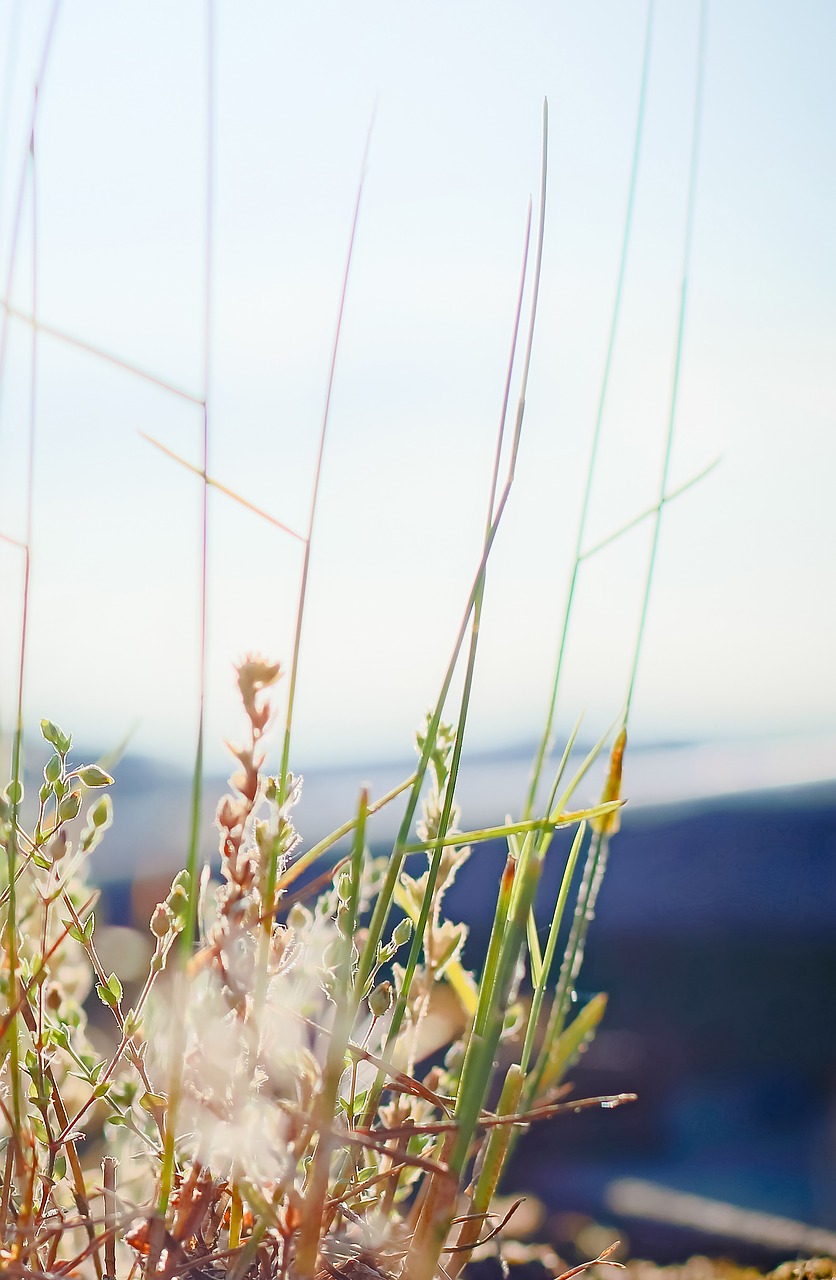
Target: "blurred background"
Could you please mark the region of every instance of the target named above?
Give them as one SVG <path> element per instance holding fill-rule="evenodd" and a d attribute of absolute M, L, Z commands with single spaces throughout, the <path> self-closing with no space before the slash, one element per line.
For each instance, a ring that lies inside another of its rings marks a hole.
<path fill-rule="evenodd" d="M 697 2 L 502 5 L 266 4 L 0 0 L 0 276 L 4 326 L 0 412 L 0 728 L 5 768 L 15 714 L 30 465 L 33 488 L 25 714 L 28 764 L 37 773 L 37 720 L 49 715 L 90 755 L 117 751 L 114 827 L 95 866 L 113 925 L 145 924 L 157 889 L 183 860 L 197 716 L 202 482 L 143 439 L 143 431 L 199 469 L 206 400 L 210 474 L 292 529 L 304 532 L 354 201 L 368 134 L 369 155 L 332 400 L 303 639 L 293 764 L 306 778 L 298 822 L 308 844 L 350 814 L 361 780 L 380 794 L 409 771 L 412 732 L 437 693 L 479 558 L 530 195 L 538 195 L 543 97 L 550 104 L 549 185 L 540 304 L 516 483 L 492 560 L 461 794 L 467 826 L 518 812 L 548 701 L 613 313 L 634 157 L 648 23 L 650 39 L 631 233 L 585 546 L 592 546 L 656 502 L 670 407 L 682 281 L 701 11 Z M 608 1020 L 576 1081 L 585 1092 L 639 1091 L 634 1108 L 558 1122 L 534 1136 L 517 1177 L 544 1201 L 553 1234 L 589 1218 L 615 1223 L 638 1247 L 676 1253 L 712 1237 L 728 1249 L 765 1249 L 763 1223 L 729 1222 L 675 1227 L 683 1193 L 836 1231 L 836 1036 L 832 1015 L 836 894 L 836 594 L 832 589 L 836 300 L 833 9 L 830 4 L 714 0 L 703 29 L 703 108 L 670 490 L 720 460 L 719 467 L 667 508 L 632 712 L 626 811 L 589 945 L 583 985 L 611 993 Z M 290 661 L 302 545 L 215 490 L 209 492 L 206 849 L 226 767 L 223 741 L 239 731 L 232 663 L 249 649 Z M 632 660 L 652 531 L 647 520 L 582 567 L 558 710 L 558 744 L 583 712 L 582 740 L 593 743 L 621 711 Z M 471 925 L 472 958 L 484 944 L 502 850 L 476 854 L 448 901 Z M 381 847 L 395 819 L 375 828 Z"/>

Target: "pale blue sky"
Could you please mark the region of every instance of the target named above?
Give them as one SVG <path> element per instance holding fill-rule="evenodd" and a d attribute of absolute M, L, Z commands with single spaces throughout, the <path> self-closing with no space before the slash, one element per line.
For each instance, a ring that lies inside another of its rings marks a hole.
<path fill-rule="evenodd" d="M 646 9 L 638 2 L 285 5 L 219 0 L 211 471 L 283 520 L 303 526 L 355 187 L 371 113 L 377 111 L 337 376 L 300 680 L 299 751 L 304 758 L 403 753 L 420 712 L 434 697 L 476 563 L 514 303 L 527 196 L 537 188 L 542 96 L 551 102 L 550 187 L 541 307 L 518 480 L 490 577 L 472 739 L 494 747 L 536 734 L 547 695 L 609 325 L 629 172 Z M 714 0 L 709 15 L 704 126 L 673 485 L 722 454 L 722 467 L 668 512 L 633 718 L 644 738 L 811 733 L 834 728 L 836 482 L 836 166 L 834 162 L 836 12 L 830 4 Z M 198 463 L 200 411 L 45 337 L 38 345 L 38 432 L 29 715 L 55 718 L 84 738 L 114 742 L 138 720 L 137 747 L 179 756 L 194 733 L 198 482 L 155 453 L 136 433 L 144 429 Z M 204 4 L 63 0 L 40 104 L 37 133 L 39 313 L 45 319 L 196 391 L 201 385 L 205 133 Z M 698 16 L 693 0 L 658 0 L 633 240 L 590 530 L 591 542 L 652 501 L 658 480 L 678 306 Z M 248 647 L 289 658 L 299 549 L 216 495 L 211 510 L 209 741 L 237 732 L 229 664 Z M 590 565 L 579 595 L 560 726 L 586 707 L 591 735 L 613 719 L 622 700 L 647 549 L 645 529 Z M 12 213 L 40 44 L 51 5 L 0 0 L 1 145 L 0 276 L 5 277 Z M 13 323 L 0 422 L 0 532 L 21 536 L 30 335 Z M 0 588 L 4 602 L 0 695 L 4 725 L 12 708 L 18 553 L 0 544 Z M 31 206 L 27 203 L 12 300 L 31 308 Z"/>

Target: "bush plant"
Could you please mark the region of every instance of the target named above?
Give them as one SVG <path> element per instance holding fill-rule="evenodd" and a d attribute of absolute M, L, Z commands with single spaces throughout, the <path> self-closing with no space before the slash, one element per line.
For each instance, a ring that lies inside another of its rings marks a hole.
<path fill-rule="evenodd" d="M 118 974 L 105 972 L 96 947 L 94 896 L 84 878 L 85 863 L 111 823 L 110 775 L 96 765 L 71 765 L 72 737 L 45 720 L 41 732 L 50 748 L 32 829 L 20 824 L 21 787 L 9 784 L 0 807 L 6 861 L 3 1046 L 6 1124 L 2 1216 L 5 1265 L 14 1273 L 59 1275 L 88 1265 L 96 1275 L 177 1275 L 221 1264 L 232 1275 L 337 1273 L 359 1259 L 386 1274 L 406 1263 L 410 1275 L 456 1274 L 472 1249 L 492 1232 L 490 1206 L 515 1131 L 531 1122 L 604 1100 L 562 1101 L 561 1079 L 602 1015 L 598 999 L 566 1026 L 560 985 L 542 1035 L 544 997 L 586 821 L 605 831 L 619 801 L 574 813 L 567 808 L 585 765 L 541 819 L 463 833 L 448 789 L 456 732 L 431 714 L 418 736 L 419 767 L 402 789 L 418 799 L 420 772 L 430 774 L 414 840 L 398 843 L 391 858 L 369 856 L 366 825 L 378 807 L 361 791 L 349 852 L 328 872 L 327 887 L 292 895 L 296 875 L 347 833 L 342 829 L 294 861 L 299 840 L 291 818 L 299 781 L 265 775 L 262 742 L 270 718 L 269 691 L 281 676 L 280 666 L 250 656 L 236 672 L 248 730 L 227 795 L 219 803 L 220 882 L 201 874 L 195 942 L 183 967 L 175 963 L 191 933 L 189 873 L 181 872 L 149 921 L 155 948 L 146 983 L 128 1009 Z M 465 928 L 444 918 L 443 895 L 475 844 L 502 835 L 509 844 L 489 953 L 478 981 L 461 964 Z M 577 827 L 544 953 L 529 930 L 534 889 L 553 832 L 564 825 Z M 422 1029 L 436 985 L 447 982 L 461 1005 L 466 1029 L 436 1064 L 422 1072 Z M 110 1057 L 99 1061 L 86 1040 L 83 1002 L 91 986 L 113 1020 L 117 1041 Z M 83 1167 L 89 1130 L 104 1142 L 103 1180 Z M 531 1001 L 518 998 L 524 963 L 534 979 Z M 406 857 L 426 863 L 422 874 L 406 874 Z"/>
<path fill-rule="evenodd" d="M 2 1048 L 6 1136 L 0 1221 L 6 1266 L 13 1274 L 178 1275 L 218 1268 L 237 1280 L 250 1275 L 354 1274 L 358 1266 L 417 1278 L 457 1274 L 473 1250 L 493 1234 L 492 1200 L 516 1132 L 565 1109 L 622 1099 L 563 1100 L 562 1078 L 604 1012 L 599 998 L 566 1023 L 595 884 L 586 876 L 555 994 L 547 999 L 558 937 L 588 823 L 597 849 L 616 822 L 624 733 L 617 738 L 604 797 L 595 808 L 571 810 L 573 794 L 603 743 L 565 780 L 573 734 L 555 774 L 544 810 L 498 827 L 462 832 L 455 792 L 474 664 L 488 555 L 510 490 L 522 416 L 522 397 L 507 482 L 497 500 L 497 464 L 484 550 L 441 694 L 417 735 L 418 766 L 399 788 L 375 802 L 362 790 L 355 817 L 302 855 L 292 818 L 301 783 L 288 769 L 289 731 L 279 775 L 265 775 L 264 739 L 271 722 L 270 691 L 283 674 L 279 664 L 248 656 L 236 670 L 248 734 L 235 755 L 231 789 L 218 806 L 220 881 L 192 865 L 178 874 L 149 921 L 155 948 L 146 982 L 128 1008 L 118 974 L 105 971 L 97 952 L 94 905 L 84 866 L 111 823 L 110 776 L 98 764 L 73 765 L 71 736 L 47 720 L 40 727 L 49 748 L 33 824 L 23 824 L 19 738 L 13 777 L 0 799 L 0 836 L 4 851 Z M 501 837 L 509 843 L 488 954 L 478 977 L 462 966 L 466 927 L 444 918 L 444 894 L 475 845 Z M 556 829 L 576 828 L 545 949 L 541 951 L 532 912 L 540 872 Z M 423 1027 L 438 984 L 448 984 L 460 1006 L 463 1031 L 427 1069 Z M 407 799 L 400 830 L 389 857 L 370 856 L 366 830 L 376 811 L 402 794 Z M 86 1038 L 84 1000 L 91 986 L 111 1015 L 117 1039 L 110 1057 L 98 1060 Z M 456 664 L 469 636 L 467 665 L 458 724 L 441 720 Z M 346 838 L 351 848 L 308 890 L 297 888 L 302 874 Z M 105 1150 L 100 1178 L 87 1159 Z M 532 981 L 531 999 L 519 998 L 524 974 Z"/>
<path fill-rule="evenodd" d="M 97 952 L 95 893 L 85 881 L 86 862 L 111 825 L 110 777 L 99 764 L 75 765 L 70 735 L 48 720 L 40 726 L 49 753 L 31 820 L 24 820 L 21 692 L 10 782 L 0 797 L 0 926 L 3 942 L 0 1024 L 0 1109 L 6 1130 L 0 1164 L 0 1245 L 4 1271 L 19 1277 L 228 1277 L 232 1280 L 454 1276 L 501 1225 L 492 1211 L 495 1192 L 517 1137 L 529 1126 L 587 1106 L 615 1106 L 626 1098 L 568 1099 L 565 1077 L 604 1015 L 604 996 L 575 1011 L 574 991 L 611 837 L 617 831 L 630 691 L 612 730 L 570 769 L 578 727 L 570 736 L 541 803 L 575 583 L 583 561 L 625 530 L 585 551 L 585 500 L 549 711 L 520 820 L 472 831 L 463 827 L 456 792 L 477 651 L 488 561 L 512 488 L 522 429 L 543 247 L 547 142 L 544 128 L 541 197 L 517 412 L 506 430 L 528 264 L 528 231 L 481 556 L 439 696 L 416 735 L 417 764 L 399 788 L 378 799 L 361 789 L 355 812 L 336 832 L 303 852 L 292 818 L 301 783 L 290 770 L 292 719 L 316 494 L 307 537 L 279 768 L 265 769 L 272 691 L 285 674 L 279 663 L 249 655 L 236 668 L 246 730 L 227 794 L 218 804 L 219 878 L 197 856 L 203 744 L 199 735 L 190 856 L 150 919 L 154 953 L 142 988 L 130 1001 Z M 462 962 L 466 928 L 445 915 L 445 893 L 464 863 L 482 842 L 499 839 L 508 844 L 487 952 L 476 974 Z M 532 914 L 542 869 L 549 850 L 565 864 L 544 946 Z M 368 836 L 377 810 L 398 800 L 404 805 L 400 829 L 387 856 L 372 856 Z M 114 1027 L 113 1049 L 100 1060 L 86 1037 L 87 996 L 103 1004 Z M 610 762 L 599 804 L 579 809 L 573 797 L 594 760 L 608 749 Z M 450 990 L 460 1013 L 440 1044 L 428 1015 L 442 986 Z M 669 499 L 665 461 L 657 505 L 637 517 L 654 523 L 642 614 L 643 629 L 661 511 Z M 459 711 L 446 722 L 454 674 L 463 667 Z M 599 411 L 586 494 L 592 484 L 601 418 Z M 626 254 L 636 166 L 634 162 L 624 246 Z M 574 836 L 563 848 L 553 838 L 565 826 Z M 673 433 L 675 388 L 665 458 Z"/>

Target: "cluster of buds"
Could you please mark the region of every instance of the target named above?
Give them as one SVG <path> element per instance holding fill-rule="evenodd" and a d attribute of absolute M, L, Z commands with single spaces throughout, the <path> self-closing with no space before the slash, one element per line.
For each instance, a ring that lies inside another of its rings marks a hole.
<path fill-rule="evenodd" d="M 246 714 L 250 723 L 250 741 L 247 746 L 237 747 L 227 744 L 241 767 L 230 777 L 230 785 L 238 795 L 228 794 L 221 801 L 216 815 L 221 834 L 221 848 L 224 875 L 231 882 L 237 882 L 246 872 L 239 864 L 249 822 L 257 803 L 260 792 L 260 770 L 264 762 L 264 756 L 258 748 L 271 716 L 269 703 L 260 699 L 263 692 L 277 682 L 281 675 L 280 663 L 273 664 L 249 655 L 237 668 L 237 682 Z"/>
<path fill-rule="evenodd" d="M 155 941 L 155 953 L 151 962 L 152 971 L 159 972 L 165 967 L 166 960 L 176 937 L 181 933 L 187 923 L 188 915 L 190 877 L 188 870 L 181 870 L 173 880 L 170 891 L 164 901 L 157 903 L 150 919 L 150 929 Z"/>
<path fill-rule="evenodd" d="M 467 936 L 467 927 L 462 924 L 455 925 L 441 918 L 442 898 L 455 878 L 459 869 L 470 856 L 470 846 L 449 844 L 441 850 L 430 914 L 424 939 L 424 951 L 427 968 L 433 981 L 438 979 L 450 963 L 457 958 Z M 435 744 L 430 756 L 431 787 L 423 802 L 421 819 L 416 826 L 421 841 L 430 843 L 439 836 L 449 780 L 450 760 L 455 744 L 455 728 L 443 723 L 438 726 Z M 417 919 L 427 891 L 429 872 L 416 879 L 403 872 L 400 882 L 408 904 L 411 918 Z M 449 809 L 444 835 L 448 837 L 457 834 L 460 815 L 459 807 L 454 804 Z M 423 752 L 427 724 L 415 737 L 419 753 Z M 433 854 L 428 852 L 428 863 L 432 862 Z"/>
<path fill-rule="evenodd" d="M 208 958 L 220 976 L 236 1008 L 243 1017 L 255 960 L 257 927 L 273 915 L 274 903 L 266 901 L 270 864 L 277 865 L 297 839 L 286 813 L 298 797 L 299 785 L 295 779 L 289 778 L 284 805 L 278 806 L 279 787 L 274 779 L 261 779 L 265 756 L 260 746 L 270 720 L 271 709 L 264 692 L 277 683 L 282 673 L 280 665 L 248 654 L 237 668 L 237 683 L 249 724 L 249 742 L 240 748 L 228 744 L 239 766 L 230 778 L 231 792 L 219 803 L 216 818 L 220 833 L 221 872 L 225 882 L 217 893 L 217 915 L 208 936 Z M 256 821 L 256 811 L 265 798 L 273 810 L 270 821 Z M 271 947 L 271 960 L 277 948 Z"/>

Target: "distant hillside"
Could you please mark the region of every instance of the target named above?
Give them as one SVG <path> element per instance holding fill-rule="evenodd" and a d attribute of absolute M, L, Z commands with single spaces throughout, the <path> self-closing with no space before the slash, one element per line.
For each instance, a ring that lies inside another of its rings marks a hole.
<path fill-rule="evenodd" d="M 758 796 L 757 807 L 776 806 L 804 812 L 827 801 L 826 780 L 835 776 L 836 742 L 825 738 L 802 741 L 710 744 L 673 744 L 631 747 L 625 768 L 624 795 L 628 801 L 625 831 L 634 830 L 632 815 L 666 806 L 696 806 L 701 814 L 717 809 L 722 797 Z M 100 882 L 171 873 L 182 864 L 188 843 L 191 782 L 187 769 L 130 753 L 113 767 L 115 824 L 94 859 L 94 875 Z M 305 770 L 302 798 L 294 819 L 307 847 L 353 814 L 361 784 L 370 784 L 372 797 L 380 797 L 408 776 L 415 763 L 410 760 L 375 764 L 360 760 L 340 766 Z M 507 752 L 465 752 L 458 793 L 464 827 L 501 822 L 508 813 L 518 813 L 526 791 L 533 748 L 516 745 Z M 203 856 L 210 858 L 216 853 L 214 815 L 217 803 L 228 787 L 227 775 L 217 772 L 205 777 L 201 843 Z M 370 839 L 382 842 L 394 835 L 403 808 L 399 800 L 370 821 Z M 599 761 L 578 790 L 578 803 L 593 802 L 599 793 L 604 761 Z M 40 776 L 26 777 L 29 800 L 35 795 Z M 789 797 L 793 787 L 810 787 L 802 800 Z M 581 760 L 585 748 L 570 762 L 570 772 Z M 94 760 L 95 751 L 73 753 Z"/>

